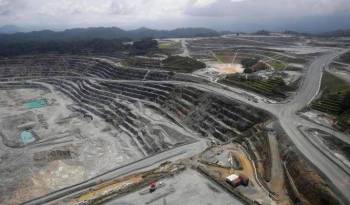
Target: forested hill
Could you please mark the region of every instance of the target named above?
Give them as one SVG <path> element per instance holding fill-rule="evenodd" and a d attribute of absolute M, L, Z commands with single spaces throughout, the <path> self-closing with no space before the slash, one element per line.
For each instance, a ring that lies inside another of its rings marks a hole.
<path fill-rule="evenodd" d="M 118 39 L 127 38 L 133 40 L 141 39 L 149 37 L 154 38 L 172 38 L 195 37 L 203 37 L 216 36 L 220 34 L 214 30 L 203 28 L 183 28 L 172 30 L 155 30 L 146 28 L 142 28 L 134 30 L 125 30 L 115 27 L 97 27 L 95 28 L 83 28 L 71 29 L 57 32 L 48 30 L 37 31 L 25 33 L 5 34 L 0 34 L 0 43 L 26 42 L 45 41 L 65 41 L 80 40 L 103 39 Z"/>
<path fill-rule="evenodd" d="M 342 29 L 338 30 L 327 32 L 321 34 L 321 36 L 328 37 L 350 37 L 350 29 Z"/>

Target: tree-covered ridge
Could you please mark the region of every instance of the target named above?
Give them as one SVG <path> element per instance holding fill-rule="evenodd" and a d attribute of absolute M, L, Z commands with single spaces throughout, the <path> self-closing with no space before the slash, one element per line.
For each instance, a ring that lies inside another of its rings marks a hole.
<path fill-rule="evenodd" d="M 172 38 L 195 37 L 199 37 L 216 36 L 220 34 L 214 30 L 203 28 L 185 28 L 170 30 L 155 30 L 146 28 L 142 28 L 134 30 L 127 31 L 116 27 L 98 27 L 96 28 L 84 28 L 70 29 L 63 31 L 59 31 L 57 32 L 49 30 L 35 31 L 27 33 L 4 34 L 0 34 L 0 42 L 12 42 L 35 41 L 65 41 L 80 40 L 105 39 L 111 39 L 128 38 L 133 40 L 137 40 L 150 37 L 151 38 Z"/>
<path fill-rule="evenodd" d="M 83 40 L 61 41 L 52 41 L 38 42 L 32 41 L 24 42 L 4 43 L 0 43 L 0 57 L 8 57 L 22 55 L 50 54 L 65 54 L 86 55 L 93 54 L 110 55 L 117 54 L 123 52 L 127 52 L 133 55 L 143 55 L 158 49 L 158 42 L 150 38 L 142 39 L 141 40 L 135 41 L 131 44 L 126 42 L 130 39 L 101 39 Z"/>

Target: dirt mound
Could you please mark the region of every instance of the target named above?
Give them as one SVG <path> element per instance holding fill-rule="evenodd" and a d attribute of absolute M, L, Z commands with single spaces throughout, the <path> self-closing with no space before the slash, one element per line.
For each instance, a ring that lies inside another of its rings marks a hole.
<path fill-rule="evenodd" d="M 218 63 L 214 64 L 213 63 L 214 68 L 220 73 L 223 74 L 227 74 L 242 73 L 244 69 L 242 67 L 240 64 Z"/>
<path fill-rule="evenodd" d="M 309 204 L 316 205 L 336 205 L 341 204 L 337 199 L 335 194 L 331 190 L 328 185 L 314 169 L 310 167 L 309 163 L 302 159 L 294 153 L 290 153 L 287 160 L 287 168 L 290 174 L 293 178 L 298 190 L 304 198 L 304 200 L 308 200 Z M 304 202 L 303 204 L 308 204 Z"/>

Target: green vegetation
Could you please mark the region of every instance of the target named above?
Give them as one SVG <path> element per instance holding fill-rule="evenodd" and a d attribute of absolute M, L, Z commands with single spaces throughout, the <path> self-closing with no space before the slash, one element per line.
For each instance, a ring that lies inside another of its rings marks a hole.
<path fill-rule="evenodd" d="M 321 136 L 323 140 L 332 151 L 340 152 L 342 154 L 349 160 L 350 160 L 350 145 L 337 138 L 335 138 L 331 135 L 326 134 Z"/>
<path fill-rule="evenodd" d="M 127 39 L 111 39 L 113 40 L 105 39 L 82 40 L 66 41 L 60 41 L 38 42 L 28 42 L 6 43 L 0 43 L 0 56 L 8 57 L 20 55 L 52 54 L 67 54 L 84 55 L 95 54 L 110 55 L 117 54 L 121 52 L 128 51 L 133 55 L 143 55 L 150 52 L 158 49 L 158 45 L 157 41 L 148 38 L 133 42 L 133 45 L 128 45 L 124 44 Z"/>
<path fill-rule="evenodd" d="M 123 60 L 123 64 L 130 66 L 139 67 L 145 67 L 149 68 L 162 69 L 170 71 L 187 73 L 192 72 L 199 69 L 205 68 L 206 66 L 205 64 L 192 58 L 188 57 L 175 56 L 171 56 L 166 59 L 161 61 L 161 60 L 154 59 L 150 58 L 130 58 L 124 61 Z"/>
<path fill-rule="evenodd" d="M 92 40 L 69 41 L 65 41 L 39 42 L 28 42 L 6 43 L 0 43 L 0 56 L 11 57 L 9 56 L 26 55 L 45 54 L 49 53 L 62 54 L 113 54 L 122 51 L 126 51 L 129 47 L 123 44 L 124 40 L 119 39 L 115 40 L 97 39 Z"/>
<path fill-rule="evenodd" d="M 287 153 L 284 158 L 286 167 L 294 182 L 300 194 L 294 204 L 301 204 L 324 205 L 338 205 L 342 204 L 327 183 L 319 173 L 312 165 L 311 163 L 304 158 L 298 153 L 292 150 L 290 146 L 286 146 L 285 152 Z M 289 182 L 288 185 L 291 189 Z"/>
<path fill-rule="evenodd" d="M 325 73 L 323 77 L 321 86 L 322 96 L 318 99 L 312 103 L 311 107 L 316 110 L 326 113 L 331 114 L 337 117 L 337 124 L 343 129 L 350 129 L 350 86 L 344 81 L 329 73 Z"/>
<path fill-rule="evenodd" d="M 253 73 L 253 70 L 250 68 L 246 68 L 245 70 L 244 68 L 244 73 L 249 74 Z"/>
<path fill-rule="evenodd" d="M 279 60 L 283 62 L 290 63 L 301 64 L 305 64 L 307 61 L 307 59 L 300 57 L 293 58 L 284 56 L 280 56 L 280 55 L 276 58 Z"/>
<path fill-rule="evenodd" d="M 161 42 L 160 44 L 159 42 L 158 49 L 161 50 L 159 51 L 168 55 L 171 55 L 180 53 L 181 47 L 181 43 L 179 42 Z"/>
<path fill-rule="evenodd" d="M 66 41 L 79 41 L 83 40 L 104 39 L 123 39 L 127 38 L 133 40 L 137 40 L 145 38 L 180 38 L 203 37 L 217 36 L 221 34 L 211 29 L 201 28 L 183 28 L 171 30 L 156 30 L 145 28 L 141 28 L 127 31 L 116 27 L 98 27 L 96 28 L 83 28 L 69 29 L 64 31 L 60 31 L 56 32 L 48 30 L 37 31 L 25 33 L 7 34 L 0 34 L 0 42 L 14 43 L 17 42 L 31 42 Z"/>
<path fill-rule="evenodd" d="M 226 60 L 227 55 L 221 53 L 217 54 L 217 52 L 215 55 L 217 62 L 221 63 L 225 63 L 226 62 L 225 58 Z"/>
<path fill-rule="evenodd" d="M 56 32 L 48 30 L 30 32 L 26 33 L 4 34 L 0 34 L 0 56 L 7 57 L 19 55 L 29 55 L 53 53 L 56 54 L 75 54 L 79 55 L 94 54 L 110 55 L 126 51 L 129 51 L 130 45 L 122 44 L 134 40 L 138 40 L 146 38 L 179 38 L 202 37 L 217 36 L 221 34 L 211 29 L 199 28 L 184 28 L 172 30 L 157 30 L 142 28 L 128 31 L 113 27 L 106 28 L 102 27 L 94 28 L 70 29 L 63 31 Z M 136 54 L 144 54 L 143 49 L 135 48 L 130 50 L 131 53 Z"/>
<path fill-rule="evenodd" d="M 269 51 L 263 51 L 262 54 L 269 57 L 274 59 L 277 60 L 287 63 L 291 63 L 302 64 L 306 63 L 307 61 L 304 57 L 300 56 L 294 57 L 290 56 L 282 55 L 280 51 L 273 51 L 275 52 Z M 269 58 L 268 58 L 264 60 L 267 60 L 268 62 Z"/>
<path fill-rule="evenodd" d="M 290 71 L 296 71 L 300 72 L 304 69 L 301 67 L 297 67 L 289 65 L 289 66 L 286 67 L 285 70 Z"/>
<path fill-rule="evenodd" d="M 291 87 L 286 85 L 282 78 L 276 78 L 265 80 L 254 80 L 246 79 L 248 80 L 242 79 L 235 79 L 231 76 L 228 76 L 228 77 L 220 82 L 224 83 L 224 84 L 237 86 L 250 90 L 268 97 L 277 98 L 285 98 L 286 96 L 285 92 L 290 91 L 292 91 L 294 88 Z"/>
<path fill-rule="evenodd" d="M 259 61 L 258 63 L 251 67 L 252 72 L 254 72 L 264 70 L 268 70 L 269 68 L 269 67 L 265 62 Z"/>
<path fill-rule="evenodd" d="M 206 67 L 206 64 L 195 59 L 188 57 L 175 56 L 171 56 L 166 59 L 162 61 L 162 63 L 165 68 L 169 68 L 173 71 L 180 72 L 192 72 L 196 70 L 201 69 Z"/>
<path fill-rule="evenodd" d="M 284 53 L 278 50 L 270 50 L 264 49 L 266 50 L 259 51 L 258 53 L 264 56 L 267 56 L 263 59 L 266 61 L 268 61 L 272 59 L 270 58 L 277 60 L 282 61 L 282 63 L 287 64 L 291 63 L 300 64 L 305 64 L 307 61 L 306 57 L 304 57 L 300 55 L 289 56 L 281 54 Z"/>
<path fill-rule="evenodd" d="M 337 117 L 337 123 L 339 127 L 345 130 L 346 130 L 350 128 L 350 110 L 348 110 L 339 115 L 338 119 Z"/>
<path fill-rule="evenodd" d="M 286 66 L 282 61 L 278 60 L 272 60 L 267 63 L 272 66 L 275 70 L 282 70 L 286 68 Z"/>
<path fill-rule="evenodd" d="M 181 43 L 179 42 L 171 41 L 173 42 L 163 42 L 159 43 L 158 48 L 162 50 L 163 49 L 167 50 L 168 49 L 177 48 L 181 47 Z"/>
<path fill-rule="evenodd" d="M 244 68 L 245 68 L 244 73 L 246 73 L 248 74 L 262 70 L 265 70 L 269 68 L 267 64 L 261 61 L 260 60 L 259 58 L 255 57 L 251 58 L 245 58 L 241 60 L 241 63 Z"/>
<path fill-rule="evenodd" d="M 244 68 L 250 68 L 255 65 L 255 64 L 259 62 L 260 59 L 258 58 L 246 58 L 241 60 L 241 64 L 242 64 Z"/>
<path fill-rule="evenodd" d="M 150 38 L 146 38 L 138 41 L 133 42 L 132 46 L 130 48 L 130 55 L 144 55 L 153 51 L 156 51 L 158 48 L 158 43 L 157 41 Z"/>

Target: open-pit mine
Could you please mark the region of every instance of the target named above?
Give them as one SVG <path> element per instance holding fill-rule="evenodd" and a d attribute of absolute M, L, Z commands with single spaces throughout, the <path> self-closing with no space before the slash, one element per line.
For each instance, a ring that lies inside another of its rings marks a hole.
<path fill-rule="evenodd" d="M 188 73 L 170 70 L 174 65 L 168 67 L 165 54 L 137 58 L 126 57 L 56 54 L 31 55 L 0 58 L 0 204 L 166 204 L 339 204 L 345 204 L 349 199 L 349 158 L 348 147 L 341 143 L 349 143 L 348 132 L 315 121 L 320 112 L 312 101 L 321 99 L 319 90 L 323 71 L 333 72 L 329 65 L 347 50 L 339 47 L 345 42 L 334 40 L 335 46 L 327 45 L 322 40 L 280 35 L 263 37 L 226 35 L 220 37 L 184 39 L 170 39 L 160 48 L 174 51 L 176 63 L 188 58 L 196 59 L 207 66 Z M 336 120 L 324 113 L 323 118 Z"/>

